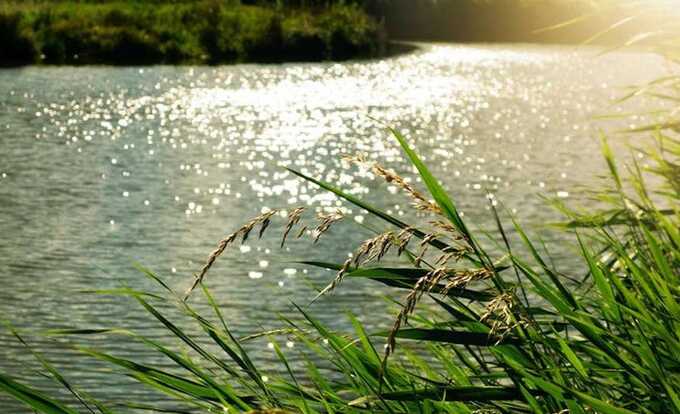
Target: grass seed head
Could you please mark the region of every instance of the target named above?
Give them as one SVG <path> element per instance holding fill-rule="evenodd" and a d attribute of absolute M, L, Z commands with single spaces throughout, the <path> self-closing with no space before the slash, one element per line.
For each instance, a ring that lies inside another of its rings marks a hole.
<path fill-rule="evenodd" d="M 458 271 L 454 273 L 453 277 L 450 277 L 449 282 L 445 285 L 443 293 L 444 294 L 448 293 L 449 290 L 455 288 L 464 287 L 473 282 L 485 280 L 491 278 L 493 274 L 491 271 L 485 268 L 479 269 Z"/>
<path fill-rule="evenodd" d="M 517 302 L 514 293 L 506 292 L 496 297 L 488 303 L 480 319 L 481 322 L 491 322 L 491 329 L 488 336 L 498 338 L 498 343 L 516 327 L 522 324 L 525 324 L 525 320 L 515 311 Z"/>
<path fill-rule="evenodd" d="M 271 210 L 260 215 L 250 220 L 240 228 L 219 241 L 217 247 L 208 257 L 204 265 L 198 275 L 196 275 L 193 283 L 184 296 L 184 300 L 186 301 L 195 288 L 202 282 L 205 276 L 216 260 L 226 249 L 229 245 L 233 243 L 240 234 L 242 239 L 242 243 L 246 241 L 250 233 L 258 224 L 261 226 L 258 234 L 260 238 L 271 222 L 271 217 L 278 213 L 278 210 Z"/>
<path fill-rule="evenodd" d="M 382 178 L 388 183 L 396 185 L 409 195 L 413 200 L 413 204 L 416 210 L 427 212 L 440 215 L 441 213 L 439 206 L 430 201 L 421 193 L 412 186 L 402 177 L 392 170 L 384 167 L 380 164 L 374 161 L 369 161 L 363 154 L 343 157 L 343 160 L 348 162 L 353 163 L 371 170 L 376 175 Z"/>
<path fill-rule="evenodd" d="M 343 213 L 339 209 L 334 212 L 327 214 L 319 213 L 317 217 L 319 221 L 319 223 L 313 232 L 314 236 L 314 243 L 318 242 L 319 238 L 335 223 L 341 220 L 345 217 Z"/>
<path fill-rule="evenodd" d="M 288 221 L 285 227 L 281 243 L 281 247 L 283 247 L 288 235 L 294 226 L 298 224 L 304 211 L 305 211 L 305 207 L 299 207 L 292 210 L 288 215 Z M 306 225 L 302 230 L 303 233 L 306 228 Z"/>

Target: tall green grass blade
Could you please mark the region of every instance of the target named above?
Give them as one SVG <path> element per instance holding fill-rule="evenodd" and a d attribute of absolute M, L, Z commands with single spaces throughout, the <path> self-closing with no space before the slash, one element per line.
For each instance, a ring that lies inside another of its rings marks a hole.
<path fill-rule="evenodd" d="M 465 237 L 469 240 L 472 240 L 472 235 L 468 230 L 457 209 L 446 192 L 415 152 L 411 149 L 403 135 L 393 128 L 388 129 L 397 140 L 411 162 L 415 166 L 433 198 L 444 214 L 461 233 Z"/>
<path fill-rule="evenodd" d="M 46 414 L 78 414 L 77 412 L 67 407 L 48 397 L 40 392 L 35 390 L 16 381 L 4 374 L 0 372 L 0 390 L 22 402 L 35 411 Z"/>
<path fill-rule="evenodd" d="M 394 268 L 372 267 L 370 268 L 354 268 L 345 273 L 344 277 L 349 278 L 368 278 L 385 284 L 390 286 L 408 289 L 412 289 L 419 279 L 428 274 L 430 270 L 419 268 Z M 446 293 L 447 296 L 464 298 L 481 302 L 487 302 L 494 299 L 497 295 L 493 293 L 473 290 L 464 288 L 451 288 L 447 289 L 441 284 L 430 289 L 430 293 Z M 343 265 L 323 262 L 305 261 L 297 262 L 299 263 L 339 271 Z"/>
<path fill-rule="evenodd" d="M 440 329 L 407 328 L 399 330 L 396 334 L 397 338 L 409 339 L 423 341 L 479 346 L 493 346 L 513 344 L 519 344 L 519 339 L 507 337 L 503 338 L 495 338 L 486 333 L 481 333 Z M 387 337 L 390 332 L 376 332 L 375 336 Z"/>
<path fill-rule="evenodd" d="M 498 401 L 517 400 L 521 398 L 521 394 L 518 389 L 511 387 L 476 387 L 440 387 L 424 389 L 418 389 L 389 393 L 383 393 L 379 396 L 385 400 L 396 401 L 418 401 L 423 400 L 446 401 Z M 350 402 L 350 405 L 361 405 L 376 398 L 369 396 L 360 398 Z"/>
<path fill-rule="evenodd" d="M 87 397 L 82 395 L 76 389 L 64 376 L 60 374 L 58 370 L 53 367 L 41 354 L 35 351 L 11 325 L 8 325 L 8 329 L 18 340 L 40 363 L 49 373 L 52 377 L 55 380 L 71 393 L 81 405 L 91 413 L 94 414 L 93 410 L 87 402 Z M 99 406 L 103 407 L 103 405 L 98 402 L 94 406 Z"/>
<path fill-rule="evenodd" d="M 394 217 L 351 195 L 332 185 L 315 179 L 293 169 L 286 169 L 290 172 L 306 180 L 311 182 L 328 191 L 367 211 L 373 215 L 401 229 L 412 229 L 412 234 L 419 239 L 423 239 L 428 235 L 414 227 L 409 225 Z M 445 243 L 437 239 L 431 239 L 427 243 L 438 249 L 443 250 L 450 247 Z"/>

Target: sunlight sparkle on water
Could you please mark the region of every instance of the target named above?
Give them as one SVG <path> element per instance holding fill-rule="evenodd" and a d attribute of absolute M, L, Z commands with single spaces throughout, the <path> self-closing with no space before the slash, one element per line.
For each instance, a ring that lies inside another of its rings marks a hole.
<path fill-rule="evenodd" d="M 613 53 L 600 57 L 586 48 L 434 45 L 408 55 L 359 62 L 195 67 L 30 67 L 0 72 L 2 141 L 0 187 L 11 198 L 0 206 L 1 233 L 18 235 L 4 244 L 11 253 L 0 256 L 0 268 L 21 269 L 28 277 L 4 279 L 8 300 L 0 302 L 8 313 L 35 299 L 47 286 L 53 295 L 44 295 L 39 315 L 61 315 L 105 326 L 118 323 L 131 310 L 101 306 L 92 314 L 82 314 L 67 292 L 91 289 L 93 280 L 115 287 L 119 278 L 134 287 L 140 276 L 129 264 L 135 259 L 160 273 L 182 290 L 220 240 L 263 211 L 281 210 L 260 241 L 257 226 L 243 246 L 238 239 L 216 263 L 208 282 L 246 331 L 272 322 L 259 316 L 287 310 L 293 297 L 309 300 L 309 285 L 322 286 L 334 273 L 292 266 L 291 258 L 336 262 L 344 260 L 366 226 L 385 229 L 365 212 L 287 171 L 286 167 L 331 183 L 410 224 L 431 219 L 415 211 L 401 189 L 366 169 L 341 160 L 343 156 L 360 154 L 400 174 L 410 184 L 424 192 L 423 182 L 385 129 L 386 124 L 401 131 L 454 198 L 463 215 L 483 227 L 494 227 L 487 209 L 494 205 L 505 207 L 527 225 L 547 223 L 555 217 L 534 194 L 573 199 L 575 183 L 585 184 L 602 169 L 598 145 L 587 122 L 615 98 L 609 85 L 643 83 L 663 66 L 641 54 L 644 65 L 621 65 L 631 59 Z M 350 217 L 325 234 L 313 249 L 309 243 L 317 214 L 339 210 Z M 372 301 L 353 300 L 385 293 L 352 281 L 334 298 L 341 308 L 344 293 L 368 315 Z M 288 212 L 299 206 L 306 206 L 305 231 L 292 235 L 281 250 L 281 228 Z M 317 316 L 335 323 L 338 309 L 323 306 Z M 267 298 L 253 307 L 253 295 Z M 61 283 L 44 280 L 47 273 Z M 642 125 L 642 118 L 625 122 Z"/>

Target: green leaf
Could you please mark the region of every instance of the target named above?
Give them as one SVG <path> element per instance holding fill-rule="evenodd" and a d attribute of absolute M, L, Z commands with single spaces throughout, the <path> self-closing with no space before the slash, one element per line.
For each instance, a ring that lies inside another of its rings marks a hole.
<path fill-rule="evenodd" d="M 411 149 L 403 135 L 394 129 L 389 128 L 390 131 L 397 140 L 408 157 L 418 171 L 433 198 L 445 215 L 464 236 L 470 239 L 471 235 L 453 203 L 446 192 L 415 152 Z"/>
<path fill-rule="evenodd" d="M 354 268 L 345 273 L 345 278 L 368 278 L 380 282 L 389 286 L 407 289 L 412 289 L 419 279 L 429 273 L 429 269 L 417 268 L 392 268 L 377 267 L 373 268 Z M 431 293 L 446 293 L 447 296 L 475 300 L 481 302 L 487 302 L 494 299 L 497 295 L 493 293 L 472 290 L 464 288 L 455 288 L 445 289 L 444 285 L 439 284 L 428 291 Z M 309 261 L 302 261 L 297 263 L 319 267 L 339 271 L 343 265 L 323 262 Z"/>
<path fill-rule="evenodd" d="M 22 384 L 16 381 L 4 374 L 0 372 L 0 390 L 23 402 L 37 412 L 45 414 L 78 414 L 77 412 L 67 407 L 48 397 L 40 392 Z"/>
<path fill-rule="evenodd" d="M 357 406 L 362 405 L 380 398 L 391 401 L 419 401 L 424 400 L 447 401 L 475 401 L 479 402 L 496 401 L 521 400 L 522 396 L 521 392 L 517 388 L 511 387 L 489 387 L 469 386 L 467 387 L 436 387 L 421 389 L 417 389 L 378 394 L 380 396 L 365 396 L 351 401 L 348 405 Z"/>
<path fill-rule="evenodd" d="M 401 229 L 411 229 L 413 235 L 420 239 L 424 239 L 427 235 L 419 230 L 382 211 L 371 205 L 351 195 L 332 185 L 322 181 L 317 180 L 293 169 L 285 168 L 290 172 L 306 180 L 311 182 L 324 189 L 331 192 L 353 204 L 368 211 L 370 213 Z M 438 249 L 443 250 L 450 247 L 445 243 L 437 239 L 429 239 L 429 244 Z"/>
<path fill-rule="evenodd" d="M 399 330 L 396 334 L 397 338 L 411 339 L 416 340 L 479 346 L 492 346 L 514 344 L 520 343 L 516 338 L 497 338 L 491 337 L 486 333 L 478 333 L 474 332 L 439 329 L 408 328 Z M 388 337 L 389 332 L 380 332 L 373 334 L 376 336 Z"/>
<path fill-rule="evenodd" d="M 573 390 L 571 392 L 580 400 L 584 403 L 590 406 L 600 413 L 605 414 L 637 414 L 632 411 L 626 409 L 611 405 L 608 403 L 591 396 L 585 393 Z"/>

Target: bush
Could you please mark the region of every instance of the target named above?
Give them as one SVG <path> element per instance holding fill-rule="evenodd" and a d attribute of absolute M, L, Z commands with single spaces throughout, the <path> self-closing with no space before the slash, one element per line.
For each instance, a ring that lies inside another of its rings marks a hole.
<path fill-rule="evenodd" d="M 243 46 L 239 38 L 241 27 L 241 22 L 236 14 L 224 13 L 220 10 L 216 10 L 214 14 L 207 16 L 206 24 L 203 28 L 200 35 L 201 43 L 207 53 L 210 63 L 217 63 L 223 61 L 235 61 L 243 56 Z"/>
<path fill-rule="evenodd" d="M 26 62 L 31 62 L 36 60 L 38 56 L 38 52 L 33 34 L 30 30 L 24 23 L 23 13 L 19 12 L 5 11 L 0 10 L 0 44 L 3 45 L 0 49 L 0 65 L 4 66 L 13 65 Z"/>
<path fill-rule="evenodd" d="M 92 53 L 85 52 L 88 61 L 95 63 L 100 60 L 104 60 L 116 64 L 147 64 L 157 62 L 163 59 L 162 53 L 159 49 L 160 42 L 158 38 L 148 33 L 133 28 L 117 27 L 111 28 L 97 28 L 92 30 L 90 38 L 92 42 L 84 47 L 84 50 L 91 50 Z"/>
<path fill-rule="evenodd" d="M 359 57 L 373 56 L 381 54 L 383 47 L 382 28 L 359 8 L 355 6 L 333 6 L 316 15 L 309 12 L 301 12 L 286 17 L 282 24 L 283 45 L 287 56 L 292 56 L 298 60 L 321 60 L 325 59 L 340 60 Z"/>
<path fill-rule="evenodd" d="M 334 6 L 320 17 L 320 25 L 326 28 L 326 37 L 328 58 L 335 59 L 347 59 L 356 56 L 368 56 L 378 52 L 378 45 L 380 37 L 379 30 L 358 7 L 342 7 Z"/>
<path fill-rule="evenodd" d="M 328 58 L 327 42 L 324 38 L 322 31 L 317 26 L 313 26 L 310 22 L 312 17 L 308 14 L 302 13 L 297 15 L 287 17 L 282 24 L 282 42 L 288 56 L 295 60 L 322 60 Z"/>
<path fill-rule="evenodd" d="M 39 54 L 45 55 L 45 63 L 94 63 L 127 64 L 198 62 L 216 63 L 246 61 L 271 62 L 286 60 L 319 60 L 337 57 L 347 57 L 371 54 L 377 41 L 378 25 L 357 7 L 339 6 L 315 11 L 256 6 L 241 6 L 213 0 L 188 2 L 151 4 L 132 2 L 77 3 L 61 2 L 6 6 L 7 11 L 0 15 L 0 34 L 10 46 L 0 51 L 3 64 L 21 64 L 38 62 Z M 304 26 L 298 26 L 299 21 L 304 21 Z"/>
<path fill-rule="evenodd" d="M 247 51 L 247 60 L 261 62 L 278 62 L 286 59 L 288 55 L 284 49 L 282 27 L 282 17 L 278 14 L 273 13 L 265 19 L 263 19 L 266 23 L 257 26 L 253 26 L 256 30 L 245 33 L 244 44 Z"/>

